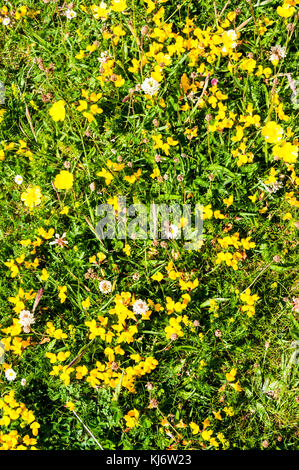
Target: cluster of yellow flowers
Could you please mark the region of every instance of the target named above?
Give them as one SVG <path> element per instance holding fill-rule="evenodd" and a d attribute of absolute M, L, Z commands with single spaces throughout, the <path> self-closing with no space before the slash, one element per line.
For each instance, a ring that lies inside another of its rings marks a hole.
<path fill-rule="evenodd" d="M 89 371 L 89 375 L 87 376 L 86 381 L 88 383 L 93 387 L 100 386 L 101 380 L 106 385 L 114 389 L 119 386 L 122 386 L 132 393 L 136 393 L 135 384 L 136 379 L 146 374 L 148 374 L 157 367 L 158 361 L 152 357 L 148 357 L 143 361 L 139 355 L 135 354 L 130 356 L 137 364 L 134 366 L 129 366 L 119 371 L 120 368 L 119 363 L 112 360 L 114 358 L 114 354 L 121 355 L 125 355 L 125 351 L 120 346 L 116 346 L 111 352 L 111 348 L 105 349 L 106 353 L 111 360 L 110 360 L 104 364 L 98 361 L 96 363 L 96 368 Z"/>
<path fill-rule="evenodd" d="M 178 141 L 175 140 L 171 137 L 167 137 L 166 141 L 164 143 L 162 137 L 161 133 L 156 135 L 152 135 L 152 139 L 153 139 L 155 143 L 154 148 L 163 150 L 163 152 L 167 155 L 169 155 L 169 151 L 171 147 L 178 145 Z"/>
<path fill-rule="evenodd" d="M 139 411 L 134 408 L 134 409 L 129 411 L 124 417 L 124 419 L 126 423 L 127 428 L 132 428 L 139 424 L 138 423 L 139 415 L 140 415 Z"/>
<path fill-rule="evenodd" d="M 10 274 L 12 278 L 17 277 L 20 272 L 21 266 L 22 266 L 26 269 L 36 270 L 40 264 L 39 258 L 35 257 L 33 261 L 27 261 L 26 259 L 27 255 L 24 252 L 18 256 L 15 259 L 11 259 L 3 263 L 10 269 Z M 38 234 L 42 237 L 41 239 L 38 235 L 35 240 L 27 239 L 21 240 L 20 244 L 24 247 L 32 246 L 33 248 L 30 254 L 35 256 L 36 252 L 36 248 L 41 246 L 45 241 L 51 239 L 54 234 L 54 229 L 50 228 L 47 232 L 43 227 L 38 228 Z M 42 268 L 40 278 L 43 282 L 47 280 L 49 276 L 48 271 L 44 268 Z"/>
<path fill-rule="evenodd" d="M 293 206 L 298 208 L 299 206 L 299 201 L 294 195 L 294 191 L 293 191 L 286 193 L 285 198 L 288 203 Z"/>
<path fill-rule="evenodd" d="M 201 431 L 199 425 L 194 422 L 190 422 L 189 425 L 193 435 L 196 435 L 200 433 L 204 448 L 207 445 L 213 447 L 216 449 L 218 449 L 221 443 L 223 449 L 227 449 L 229 446 L 229 441 L 224 437 L 223 433 L 217 433 L 216 438 L 213 434 L 213 430 L 209 428 L 211 424 L 209 418 L 206 418 L 203 422 L 203 427 Z"/>
<path fill-rule="evenodd" d="M 112 0 L 111 2 L 110 9 L 108 8 L 106 3 L 102 1 L 100 5 L 98 5 L 94 4 L 89 7 L 94 17 L 94 18 L 98 19 L 105 20 L 107 19 L 110 12 L 110 11 L 119 13 L 124 12 L 127 8 L 127 4 L 126 0 Z M 81 10 L 84 12 L 88 12 L 88 7 L 84 5 L 80 5 Z"/>
<path fill-rule="evenodd" d="M 102 168 L 97 174 L 97 176 L 99 176 L 105 179 L 105 184 L 107 185 L 111 184 L 111 183 L 114 178 L 113 172 L 119 172 L 124 169 L 125 165 L 124 163 L 118 163 L 111 161 L 113 160 L 108 159 L 106 163 L 108 170 L 105 169 L 107 168 Z"/>
<path fill-rule="evenodd" d="M 227 266 L 231 266 L 234 270 L 238 270 L 239 267 L 237 263 L 246 257 L 246 250 L 249 250 L 255 247 L 257 245 L 251 241 L 251 237 L 243 238 L 240 241 L 240 236 L 238 232 L 236 233 L 230 236 L 226 236 L 222 238 L 218 238 L 217 241 L 222 249 L 226 249 L 231 246 L 232 246 L 238 250 L 238 249 L 242 248 L 244 252 L 236 251 L 234 253 L 228 252 L 224 252 L 222 251 L 218 253 L 215 263 L 218 264 L 225 262 Z"/>
<path fill-rule="evenodd" d="M 166 298 L 166 307 L 168 315 L 172 314 L 174 312 L 180 313 L 185 309 L 186 309 L 189 302 L 190 302 L 191 298 L 189 294 L 183 294 L 181 297 L 182 301 L 176 302 L 170 297 L 168 295 Z"/>
<path fill-rule="evenodd" d="M 186 326 L 191 327 L 191 332 L 193 323 L 189 319 L 187 315 L 181 316 L 183 315 L 180 315 L 176 317 L 171 317 L 169 320 L 169 325 L 165 327 L 166 338 L 168 339 L 175 340 L 179 337 L 183 337 L 184 333 L 182 329 L 182 323 Z M 195 329 L 192 330 L 195 331 Z"/>
<path fill-rule="evenodd" d="M 87 119 L 89 123 L 93 122 L 95 118 L 95 115 L 103 113 L 103 109 L 99 107 L 96 103 L 100 100 L 103 95 L 102 93 L 97 93 L 93 92 L 89 95 L 88 91 L 82 88 L 81 92 L 82 96 L 84 99 L 83 100 L 79 100 L 79 105 L 76 109 L 83 114 L 83 116 Z"/>
<path fill-rule="evenodd" d="M 278 15 L 286 19 L 291 17 L 292 16 L 293 16 L 296 11 L 295 7 L 298 3 L 298 0 L 284 0 L 284 2 L 282 6 L 278 6 L 276 12 L 277 10 Z"/>
<path fill-rule="evenodd" d="M 46 326 L 47 326 L 46 332 L 49 336 L 54 338 L 57 340 L 62 340 L 67 338 L 67 334 L 63 332 L 60 328 L 58 329 L 55 328 L 52 322 L 47 322 Z"/>
<path fill-rule="evenodd" d="M 277 144 L 273 147 L 272 152 L 274 157 L 277 157 L 283 161 L 288 164 L 296 163 L 298 155 L 298 146 L 284 140 L 283 140 L 278 144 Z"/>
<path fill-rule="evenodd" d="M 2 328 L 0 331 L 6 335 L 0 339 L 4 346 L 6 352 L 10 351 L 16 355 L 21 356 L 23 352 L 30 344 L 30 337 L 24 339 L 20 336 L 19 336 L 22 332 L 22 327 L 20 323 L 19 317 L 12 319 L 12 325 L 6 328 Z M 8 297 L 8 301 L 14 305 L 13 310 L 18 316 L 22 310 L 26 310 L 27 306 L 26 303 L 32 300 L 36 297 L 36 293 L 32 289 L 26 293 L 22 288 L 19 288 L 18 294 L 14 297 Z"/>
<path fill-rule="evenodd" d="M 0 161 L 4 161 L 6 154 L 6 152 L 11 152 L 15 150 L 16 148 L 16 156 L 17 155 L 23 155 L 29 159 L 29 161 L 33 161 L 33 155 L 32 151 L 28 148 L 28 146 L 27 142 L 21 139 L 19 139 L 18 144 L 14 143 L 16 142 L 12 142 L 6 143 L 5 141 L 1 141 L 2 148 L 0 150 Z M 17 150 L 16 147 L 17 145 L 19 145 L 18 146 Z"/>
<path fill-rule="evenodd" d="M 132 305 L 134 310 L 137 300 L 128 292 L 122 292 L 121 295 L 116 295 L 114 299 L 115 307 L 109 310 L 109 315 L 117 317 L 117 323 L 112 323 L 109 327 L 109 317 L 98 316 L 99 324 L 95 319 L 84 322 L 89 329 L 89 339 L 93 340 L 97 337 L 99 337 L 110 346 L 105 346 L 104 353 L 108 360 L 106 363 L 96 362 L 96 368 L 90 370 L 85 366 L 69 367 L 61 364 L 55 365 L 49 375 L 58 376 L 67 387 L 70 383 L 70 377 L 73 371 L 76 373 L 75 378 L 80 380 L 84 378 L 92 387 L 98 387 L 102 381 L 110 387 L 115 388 L 119 385 L 124 387 L 133 393 L 135 392 L 134 383 L 137 378 L 149 373 L 156 368 L 158 361 L 152 357 L 143 358 L 138 354 L 131 354 L 130 357 L 137 364 L 122 368 L 115 356 L 124 356 L 127 361 L 126 351 L 121 347 L 121 343 L 131 343 L 135 334 L 138 332 L 137 319 L 134 312 L 129 309 Z M 47 335 L 56 339 L 64 339 L 68 336 L 60 329 L 56 329 L 51 322 L 47 322 Z M 48 351 L 46 355 L 54 365 L 57 361 L 64 362 L 70 355 L 70 351 L 61 351 L 57 354 Z M 148 320 L 152 312 L 143 305 L 143 300 L 140 308 L 143 307 L 142 320 Z M 155 307 L 157 306 L 148 298 L 148 305 Z M 130 320 L 136 322 L 131 325 L 126 324 Z"/>
<path fill-rule="evenodd" d="M 29 9 L 26 5 L 22 5 L 16 8 L 9 10 L 7 6 L 5 5 L 0 8 L 0 19 L 3 24 L 4 25 L 9 28 L 10 28 L 13 20 L 18 21 L 19 21 L 26 17 L 33 18 L 39 14 L 41 10 L 37 10 Z"/>
<path fill-rule="evenodd" d="M 240 293 L 240 299 L 245 304 L 241 306 L 241 311 L 246 313 L 249 317 L 251 317 L 255 315 L 255 308 L 254 304 L 258 301 L 260 297 L 256 294 L 251 294 L 251 289 L 247 288 L 244 293 Z"/>
<path fill-rule="evenodd" d="M 36 450 L 35 444 L 37 443 L 38 430 L 40 426 L 36 420 L 33 412 L 27 409 L 24 403 L 18 402 L 15 398 L 15 392 L 12 390 L 0 399 L 0 427 L 4 428 L 0 432 L 0 450 L 24 450 L 28 449 L 32 450 Z M 28 432 L 31 432 L 32 436 L 28 434 L 22 435 L 20 433 L 16 428 L 17 427 L 23 429 L 29 427 Z M 10 424 L 13 428 L 9 431 Z"/>

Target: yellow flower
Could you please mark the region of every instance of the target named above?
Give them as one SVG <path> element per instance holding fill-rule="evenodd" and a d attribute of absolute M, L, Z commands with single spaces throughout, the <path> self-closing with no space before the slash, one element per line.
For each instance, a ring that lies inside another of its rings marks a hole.
<path fill-rule="evenodd" d="M 114 177 L 113 176 L 110 172 L 103 168 L 102 170 L 97 173 L 97 177 L 98 176 L 105 178 L 105 184 L 108 185 L 110 184 Z"/>
<path fill-rule="evenodd" d="M 225 217 L 219 210 L 215 210 L 217 211 L 214 211 L 214 217 L 217 219 L 224 219 Z"/>
<path fill-rule="evenodd" d="M 89 308 L 91 304 L 90 302 L 90 298 L 88 297 L 83 301 L 82 302 L 82 306 L 84 309 L 88 309 Z"/>
<path fill-rule="evenodd" d="M 72 411 L 76 408 L 75 407 L 74 403 L 70 401 L 71 402 L 67 402 L 65 406 L 65 407 L 71 411 Z"/>
<path fill-rule="evenodd" d="M 29 187 L 26 191 L 21 194 L 21 200 L 25 202 L 25 206 L 29 207 L 29 209 L 33 209 L 33 207 L 37 206 L 41 203 L 41 199 L 42 195 L 41 192 L 41 188 L 38 186 L 32 186 L 34 187 Z"/>
<path fill-rule="evenodd" d="M 66 360 L 70 355 L 70 351 L 65 352 L 61 351 L 59 352 L 58 352 L 57 356 L 57 360 L 60 362 L 62 362 Z"/>
<path fill-rule="evenodd" d="M 190 422 L 189 425 L 191 429 L 192 433 L 193 434 L 195 435 L 199 433 L 199 427 L 196 423 L 192 422 Z"/>
<path fill-rule="evenodd" d="M 100 263 L 106 259 L 106 255 L 104 253 L 100 252 L 96 254 L 98 255 L 97 256 L 98 258 Z"/>
<path fill-rule="evenodd" d="M 237 374 L 237 369 L 234 368 L 233 367 L 229 373 L 226 373 L 226 378 L 229 382 L 233 382 L 235 380 L 236 372 Z"/>
<path fill-rule="evenodd" d="M 270 176 L 265 180 L 265 184 L 267 185 L 271 185 L 275 184 L 277 180 L 276 177 L 277 172 L 273 166 L 270 170 Z"/>
<path fill-rule="evenodd" d="M 125 82 L 125 81 L 121 75 L 116 75 L 116 80 L 114 82 L 115 87 L 119 87 L 118 88 L 122 86 Z"/>
<path fill-rule="evenodd" d="M 61 303 L 64 303 L 67 297 L 65 293 L 67 290 L 67 286 L 58 286 L 59 293 L 58 296 L 60 300 Z"/>
<path fill-rule="evenodd" d="M 42 281 L 47 281 L 48 277 L 49 279 L 49 274 L 47 270 L 44 267 L 42 270 L 42 275 L 40 277 Z"/>
<path fill-rule="evenodd" d="M 126 425 L 128 428 L 132 428 L 136 426 L 138 424 L 139 412 L 139 411 L 134 408 L 134 409 L 129 411 L 124 417 L 125 421 L 126 421 Z"/>
<path fill-rule="evenodd" d="M 76 379 L 81 379 L 88 374 L 88 370 L 86 366 L 84 365 L 85 366 L 80 366 L 76 367 Z"/>
<path fill-rule="evenodd" d="M 38 230 L 38 235 L 42 236 L 44 239 L 48 240 L 52 238 L 55 232 L 53 228 L 50 228 L 48 231 L 48 232 L 42 227 L 41 226 Z"/>
<path fill-rule="evenodd" d="M 241 69 L 250 72 L 248 73 L 252 73 L 256 66 L 256 61 L 254 59 L 250 58 L 243 60 L 243 61 L 240 66 Z"/>
<path fill-rule="evenodd" d="M 38 434 L 38 430 L 40 427 L 40 426 L 37 422 L 33 422 L 30 426 L 30 427 L 32 430 L 32 434 L 35 436 L 39 435 Z"/>
<path fill-rule="evenodd" d="M 152 179 L 157 178 L 160 176 L 160 172 L 159 168 L 155 168 L 153 171 L 153 172 L 150 176 Z"/>
<path fill-rule="evenodd" d="M 257 198 L 257 194 L 252 195 L 254 196 L 248 196 L 248 197 L 254 204 L 256 202 Z"/>
<path fill-rule="evenodd" d="M 228 207 L 232 205 L 234 200 L 234 196 L 232 195 L 230 195 L 229 198 L 225 199 L 223 199 L 223 203 Z"/>
<path fill-rule="evenodd" d="M 210 421 L 207 417 L 202 423 L 203 424 L 203 428 L 204 430 L 208 427 L 210 426 Z"/>
<path fill-rule="evenodd" d="M 49 359 L 51 364 L 55 364 L 57 362 L 57 358 L 56 354 L 50 352 L 46 352 L 45 356 Z"/>
<path fill-rule="evenodd" d="M 296 163 L 298 155 L 298 146 L 291 144 L 290 142 L 282 141 L 281 143 L 274 146 L 272 151 L 274 156 L 279 158 L 283 160 L 286 163 Z"/>
<path fill-rule="evenodd" d="M 234 412 L 233 407 L 224 407 L 223 410 L 226 414 L 228 416 L 234 416 Z"/>
<path fill-rule="evenodd" d="M 67 215 L 69 212 L 69 207 L 67 206 L 65 206 L 60 212 L 61 215 Z"/>
<path fill-rule="evenodd" d="M 233 383 L 229 384 L 234 388 L 235 391 L 240 392 L 242 391 L 242 389 L 240 385 L 239 386 L 239 381 L 235 382 L 237 383 Z"/>
<path fill-rule="evenodd" d="M 214 415 L 215 419 L 220 420 L 222 420 L 221 413 L 221 411 L 215 412 L 217 411 L 212 411 Z"/>
<path fill-rule="evenodd" d="M 211 445 L 217 448 L 219 447 L 219 444 L 213 436 L 210 440 L 210 445 Z"/>
<path fill-rule="evenodd" d="M 112 10 L 116 12 L 123 12 L 127 7 L 126 0 L 112 0 L 111 9 Z"/>
<path fill-rule="evenodd" d="M 127 256 L 130 256 L 131 252 L 131 248 L 129 244 L 125 244 L 125 248 L 124 246 L 123 251 Z"/>
<path fill-rule="evenodd" d="M 74 57 L 77 59 L 83 59 L 85 57 L 85 53 L 84 50 L 80 50 L 80 52 Z"/>
<path fill-rule="evenodd" d="M 74 178 L 73 174 L 66 170 L 62 170 L 58 175 L 56 175 L 54 182 L 55 187 L 58 189 L 69 189 L 73 186 L 73 182 Z"/>
<path fill-rule="evenodd" d="M 151 279 L 155 280 L 159 282 L 163 279 L 163 274 L 161 272 L 157 272 L 159 273 L 155 273 L 152 277 L 151 275 Z"/>
<path fill-rule="evenodd" d="M 294 7 L 289 5 L 286 3 L 285 2 L 282 6 L 278 6 L 276 11 L 278 15 L 284 18 L 288 18 L 294 14 L 296 10 L 295 9 Z"/>
<path fill-rule="evenodd" d="M 279 142 L 282 139 L 283 131 L 282 127 L 274 121 L 269 121 L 262 129 L 262 134 L 267 142 L 275 144 Z"/>
<path fill-rule="evenodd" d="M 62 121 L 65 119 L 65 102 L 64 100 L 60 100 L 56 102 L 55 102 L 50 109 L 49 112 L 50 115 L 55 122 Z"/>
<path fill-rule="evenodd" d="M 204 430 L 201 435 L 204 440 L 209 441 L 211 438 L 211 434 L 212 436 L 213 432 L 212 430 Z"/>

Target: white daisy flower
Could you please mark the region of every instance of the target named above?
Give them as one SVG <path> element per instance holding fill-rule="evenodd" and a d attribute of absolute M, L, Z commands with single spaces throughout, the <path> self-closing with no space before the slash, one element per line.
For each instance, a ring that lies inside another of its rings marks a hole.
<path fill-rule="evenodd" d="M 7 369 L 5 373 L 5 376 L 8 381 L 12 381 L 15 380 L 16 376 L 16 372 L 12 369 Z"/>
<path fill-rule="evenodd" d="M 25 378 L 22 378 L 20 382 L 23 387 L 26 386 L 27 382 Z"/>
<path fill-rule="evenodd" d="M 150 96 L 152 96 L 158 92 L 159 88 L 159 82 L 158 82 L 154 79 L 150 77 L 145 79 L 141 86 L 141 88 L 144 92 L 146 94 Z"/>
<path fill-rule="evenodd" d="M 76 17 L 77 15 L 77 14 L 74 10 L 70 9 L 67 9 L 66 12 L 66 16 L 68 19 L 72 19 Z"/>
<path fill-rule="evenodd" d="M 19 185 L 22 184 L 23 180 L 23 177 L 20 175 L 16 175 L 14 179 L 15 183 Z"/>
<path fill-rule="evenodd" d="M 104 280 L 99 283 L 99 289 L 101 293 L 106 294 L 110 293 L 112 289 L 112 285 L 110 281 Z"/>
<path fill-rule="evenodd" d="M 149 309 L 149 308 L 145 301 L 139 299 L 135 301 L 133 305 L 133 310 L 135 314 L 144 315 Z"/>
<path fill-rule="evenodd" d="M 6 17 L 2 20 L 2 22 L 4 26 L 8 26 L 9 25 L 11 21 L 10 18 Z"/>
<path fill-rule="evenodd" d="M 166 237 L 169 239 L 175 239 L 177 236 L 179 232 L 179 228 L 174 224 L 170 224 L 169 227 L 169 228 L 166 232 Z"/>

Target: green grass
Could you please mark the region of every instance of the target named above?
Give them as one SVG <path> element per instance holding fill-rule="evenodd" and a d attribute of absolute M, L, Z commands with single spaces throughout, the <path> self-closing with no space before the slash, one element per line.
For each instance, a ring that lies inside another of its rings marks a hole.
<path fill-rule="evenodd" d="M 90 1 L 72 3 L 77 16 L 67 20 L 65 3 L 24 0 L 13 8 L 8 4 L 9 27 L 0 23 L 0 81 L 5 84 L 4 112 L 0 126 L 0 174 L 2 189 L 0 196 L 1 275 L 0 341 L 29 340 L 19 355 L 7 346 L 4 364 L 0 365 L 0 419 L 6 412 L 1 401 L 10 391 L 32 411 L 40 426 L 36 444 L 22 444 L 24 435 L 31 434 L 30 423 L 20 428 L 20 416 L 8 424 L 0 420 L 0 448 L 15 448 L 19 445 L 49 450 L 98 449 L 97 444 L 65 403 L 73 402 L 76 413 L 105 449 L 297 449 L 298 364 L 298 309 L 293 300 L 298 297 L 296 238 L 298 231 L 295 162 L 276 156 L 274 144 L 265 140 L 262 128 L 273 120 L 284 130 L 282 141 L 298 146 L 298 104 L 291 87 L 298 76 L 296 13 L 284 20 L 277 12 L 280 1 L 250 3 L 231 1 L 220 16 L 226 2 L 182 1 L 179 9 L 174 1 L 153 1 L 153 12 L 145 12 L 152 2 L 128 0 L 124 13 L 111 10 L 112 2 L 107 0 L 108 17 L 106 21 L 94 18 Z M 203 221 L 203 245 L 199 250 L 185 251 L 183 241 L 162 240 L 99 240 L 94 229 L 99 221 L 96 207 L 114 196 L 125 195 L 129 203 L 200 203 L 206 208 L 211 205 L 212 215 Z M 104 349 L 117 347 L 117 335 L 109 342 L 98 335 L 92 342 L 86 321 L 108 318 L 107 332 L 118 319 L 112 310 L 115 296 L 124 292 L 164 308 L 160 311 L 153 310 L 149 320 L 126 319 L 126 326 L 138 325 L 132 342 L 120 342 L 124 354 L 109 362 Z M 71 352 L 63 366 L 77 360 L 73 367 L 86 366 L 89 374 L 79 380 L 74 369 L 67 384 L 56 375 L 49 375 L 53 367 L 45 353 Z M 132 353 L 159 361 L 153 371 L 135 379 L 135 393 L 125 387 L 126 368 L 135 364 Z M 34 312 L 35 321 L 29 333 L 8 330 L 23 309 L 32 311 L 38 289 L 45 290 Z M 78 109 L 83 91 L 103 94 L 96 103 L 102 110 L 91 123 Z M 111 362 L 117 362 L 118 384 L 100 379 L 96 388 L 86 380 L 99 361 L 111 371 Z M 134 88 L 152 74 L 157 63 L 162 70 L 158 92 L 152 100 Z M 215 36 L 222 23 L 225 31 L 236 30 L 240 34 L 226 54 L 223 50 L 223 31 L 219 30 L 214 50 L 204 34 Z M 30 185 L 41 187 L 41 203 L 30 210 L 20 198 Z M 171 317 L 187 315 L 186 324 L 181 323 L 184 336 L 170 339 L 165 331 Z M 236 234 L 255 243 L 252 248 L 235 247 L 222 248 L 218 240 Z M 240 309 L 244 303 L 239 296 L 248 288 L 258 296 L 253 317 Z M 57 175 L 66 169 L 74 175 L 74 185 L 68 190 L 52 187 Z M 236 271 L 224 262 L 216 264 L 217 254 L 241 252 Z M 186 310 L 167 313 L 168 297 L 177 303 L 186 292 L 190 297 Z M 65 100 L 65 119 L 55 122 L 49 113 L 54 102 Z M 114 62 L 103 84 L 98 78 L 104 74 L 99 59 L 105 50 Z M 233 153 L 242 143 L 254 158 L 239 166 Z M 159 134 L 177 141 L 166 153 L 151 138 Z M 22 289 L 33 294 L 17 312 L 12 301 Z M 276 65 L 270 61 L 271 48 L 278 44 L 287 49 Z M 248 105 L 253 105 L 253 115 L 259 116 L 260 124 L 245 126 L 240 116 L 249 116 Z M 135 408 L 139 413 L 137 425 L 130 428 L 123 416 Z M 68 335 L 66 339 L 55 339 L 47 330 L 47 321 Z M 110 280 L 114 291 L 104 296 L 97 287 L 101 279 Z M 56 235 L 66 232 L 67 246 L 48 245 Z M 177 52 L 168 47 L 177 41 L 168 32 L 160 41 L 164 24 L 179 38 Z M 5 436 L 16 428 L 19 442 L 5 446 Z M 182 291 L 179 279 L 198 281 L 197 287 Z M 276 170 L 277 189 L 266 183 L 271 167 Z M 208 419 L 215 441 L 205 438 L 203 421 Z M 109 185 L 97 173 L 104 168 L 114 176 Z M 96 265 L 89 260 L 100 251 L 106 255 L 102 263 Z M 15 381 L 7 381 L 4 372 L 11 367 L 17 373 Z M 180 276 L 176 279 L 165 270 L 171 261 Z M 38 229 L 55 229 L 51 238 L 45 240 Z M 58 286 L 67 286 L 66 301 L 60 302 Z M 24 15 L 16 20 L 14 11 L 22 5 L 28 7 Z M 250 58 L 256 61 L 252 72 L 241 65 Z M 36 247 L 20 245 L 20 240 L 39 240 Z M 19 270 L 15 277 L 6 263 L 12 259 Z M 257 75 L 259 66 L 271 69 L 271 76 Z M 160 26 L 154 16 L 162 6 L 165 10 Z M 109 168 L 109 161 L 125 164 L 120 171 Z M 141 174 L 133 184 L 124 179 L 140 170 Z M 120 25 L 125 34 L 117 39 L 112 29 Z M 134 57 L 140 63 L 135 73 L 129 70 Z M 218 129 L 210 130 L 224 106 L 226 114 L 218 117 Z M 237 125 L 242 127 L 244 136 L 236 142 Z M 189 88 L 184 91 L 181 80 L 186 73 Z M 19 149 L 21 139 L 33 158 Z M 164 277 L 160 283 L 151 278 L 159 271 Z M 236 369 L 235 381 L 225 377 L 232 369 Z M 151 176 L 156 167 L 161 171 L 161 180 Z M 228 14 L 236 11 L 236 17 L 223 24 Z M 164 58 L 153 51 L 154 44 L 161 48 Z M 89 297 L 91 306 L 85 310 L 81 303 Z M 23 176 L 22 185 L 15 184 L 15 175 Z M 120 87 L 114 86 L 118 76 L 125 81 Z M 189 423 L 198 424 L 198 431 L 193 434 Z M 223 200 L 233 196 L 233 203 L 227 206 Z M 241 392 L 230 386 L 239 381 Z M 124 253 L 125 244 L 130 245 L 131 254 Z M 217 88 L 212 86 L 211 79 L 218 79 Z M 46 268 L 49 279 L 40 278 Z M 223 410 L 232 407 L 232 417 Z M 84 49 L 85 58 L 75 57 Z M 216 310 L 209 305 L 216 298 Z M 218 93 L 215 107 L 211 98 Z M 190 33 L 185 27 L 191 18 Z M 222 421 L 213 414 L 220 411 Z M 25 261 L 16 261 L 24 253 Z M 139 66 L 144 56 L 148 62 Z M 86 48 L 95 44 L 94 52 Z M 66 206 L 70 212 L 60 214 Z M 204 43 L 204 52 L 197 46 Z"/>

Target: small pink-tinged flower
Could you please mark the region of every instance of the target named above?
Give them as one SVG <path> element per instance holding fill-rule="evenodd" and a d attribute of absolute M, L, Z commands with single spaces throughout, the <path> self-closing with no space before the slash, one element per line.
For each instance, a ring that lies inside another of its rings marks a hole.
<path fill-rule="evenodd" d="M 110 293 L 112 290 L 112 285 L 110 281 L 106 280 L 102 280 L 99 284 L 99 289 L 101 293 L 106 294 Z"/>
<path fill-rule="evenodd" d="M 26 310 L 22 310 L 19 315 L 19 322 L 22 327 L 24 332 L 26 333 L 30 333 L 31 329 L 31 324 L 34 324 L 35 322 L 34 316 L 31 312 Z"/>
<path fill-rule="evenodd" d="M 211 81 L 212 86 L 216 86 L 218 82 L 218 79 L 215 78 L 214 77 Z"/>
<path fill-rule="evenodd" d="M 58 244 L 58 246 L 62 247 L 69 243 L 68 242 L 66 239 L 65 241 L 66 233 L 65 231 L 60 238 L 60 236 L 59 234 L 55 234 L 56 239 L 48 244 L 52 245 L 57 244 Z"/>
<path fill-rule="evenodd" d="M 143 299 L 138 299 L 134 302 L 133 307 L 133 309 L 134 313 L 138 314 L 143 315 L 149 310 L 149 308 L 145 301 L 141 300 Z"/>
<path fill-rule="evenodd" d="M 295 298 L 294 296 L 292 300 L 293 302 L 293 310 L 298 313 L 299 313 L 299 297 Z"/>

